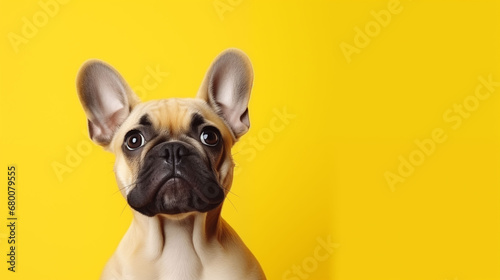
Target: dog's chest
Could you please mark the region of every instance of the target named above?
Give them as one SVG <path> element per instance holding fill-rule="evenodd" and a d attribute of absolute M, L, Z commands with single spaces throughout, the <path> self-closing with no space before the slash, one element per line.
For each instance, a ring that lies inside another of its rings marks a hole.
<path fill-rule="evenodd" d="M 144 263 L 138 266 L 134 266 L 133 270 L 129 270 L 126 277 L 123 279 L 136 280 L 144 280 L 148 279 L 163 280 L 223 280 L 246 279 L 245 275 L 241 275 L 241 271 L 231 263 L 231 260 L 222 260 L 216 256 L 211 263 L 201 263 L 197 256 L 190 255 L 184 251 L 177 251 L 177 254 L 172 254 L 169 256 L 164 256 L 156 262 L 148 264 Z"/>
<path fill-rule="evenodd" d="M 155 267 L 161 276 L 161 280 L 177 279 L 181 280 L 182 279 L 188 280 L 195 279 L 202 279 L 203 269 L 203 264 L 191 244 L 184 242 L 173 242 L 167 245 L 166 253 L 162 255 L 160 259 L 156 262 Z"/>

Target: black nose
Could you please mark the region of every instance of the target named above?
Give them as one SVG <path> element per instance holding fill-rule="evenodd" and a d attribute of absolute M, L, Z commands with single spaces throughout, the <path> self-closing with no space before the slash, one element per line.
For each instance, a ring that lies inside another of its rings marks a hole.
<path fill-rule="evenodd" d="M 177 165 L 181 162 L 182 158 L 188 155 L 189 155 L 189 151 L 186 146 L 181 143 L 175 142 L 171 142 L 173 143 L 168 143 L 164 146 L 165 154 L 165 158 L 166 162 L 171 163 L 169 164 Z"/>

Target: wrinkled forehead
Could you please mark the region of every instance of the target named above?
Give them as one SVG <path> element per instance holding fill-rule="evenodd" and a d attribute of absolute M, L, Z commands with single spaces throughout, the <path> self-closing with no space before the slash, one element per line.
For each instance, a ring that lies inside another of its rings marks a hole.
<path fill-rule="evenodd" d="M 211 108 L 206 102 L 200 99 L 191 99 L 172 98 L 168 99 L 156 100 L 138 104 L 133 110 L 127 121 L 135 122 L 137 124 L 151 124 L 155 129 L 167 132 L 171 135 L 181 134 L 187 131 L 194 125 L 198 125 L 204 123 L 208 123 L 217 127 L 223 135 L 232 138 L 228 128 L 224 122 Z M 130 123 L 126 126 L 133 126 L 134 124 Z"/>

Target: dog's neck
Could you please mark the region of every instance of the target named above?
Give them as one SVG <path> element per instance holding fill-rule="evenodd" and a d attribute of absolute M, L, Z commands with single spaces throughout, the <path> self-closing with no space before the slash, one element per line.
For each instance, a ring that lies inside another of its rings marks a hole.
<path fill-rule="evenodd" d="M 221 206 L 207 213 L 193 213 L 183 217 L 161 216 L 148 217 L 134 211 L 134 218 L 130 227 L 103 273 L 102 279 L 132 279 L 136 280 L 147 279 L 169 280 L 174 279 L 192 280 L 221 279 L 265 279 L 263 272 L 254 257 L 235 232 L 220 216 Z"/>
<path fill-rule="evenodd" d="M 134 211 L 134 217 L 133 222 L 137 225 L 132 225 L 136 241 L 149 248 L 145 248 L 152 258 L 159 258 L 165 251 L 169 251 L 172 247 L 176 247 L 181 245 L 191 247 L 196 251 L 200 247 L 205 245 L 213 241 L 220 235 L 221 226 L 220 209 L 216 209 L 212 212 L 204 213 L 193 213 L 173 215 L 157 215 L 153 217 L 148 217 Z"/>
<path fill-rule="evenodd" d="M 131 227 L 123 239 L 129 239 L 123 244 L 128 244 L 127 248 L 123 248 L 131 254 L 140 254 L 144 259 L 144 266 L 150 266 L 150 271 L 161 270 L 176 272 L 189 271 L 193 279 L 197 279 L 201 276 L 196 273 L 202 273 L 204 267 L 210 260 L 210 256 L 213 251 L 218 248 L 224 247 L 224 238 L 226 231 L 225 223 L 220 216 L 220 207 L 207 213 L 192 213 L 175 216 L 163 215 L 157 215 L 153 217 L 148 217 L 134 211 L 134 218 Z M 182 278 L 174 278 L 179 275 L 172 275 L 174 280 Z"/>

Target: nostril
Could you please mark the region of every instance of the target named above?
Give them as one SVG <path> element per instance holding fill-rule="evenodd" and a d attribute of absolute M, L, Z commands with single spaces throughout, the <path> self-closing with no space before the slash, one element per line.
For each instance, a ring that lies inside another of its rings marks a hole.
<path fill-rule="evenodd" d="M 171 162 L 171 156 L 170 149 L 167 147 L 165 150 L 165 158 L 167 162 Z"/>
<path fill-rule="evenodd" d="M 164 151 L 164 157 L 166 162 L 174 165 L 178 165 L 184 157 L 189 155 L 190 153 L 188 149 L 183 144 L 179 143 L 169 143 L 165 146 Z"/>
<path fill-rule="evenodd" d="M 181 151 L 181 149 L 177 149 L 176 158 L 177 162 L 181 162 L 179 161 L 181 160 L 183 155 Z"/>

